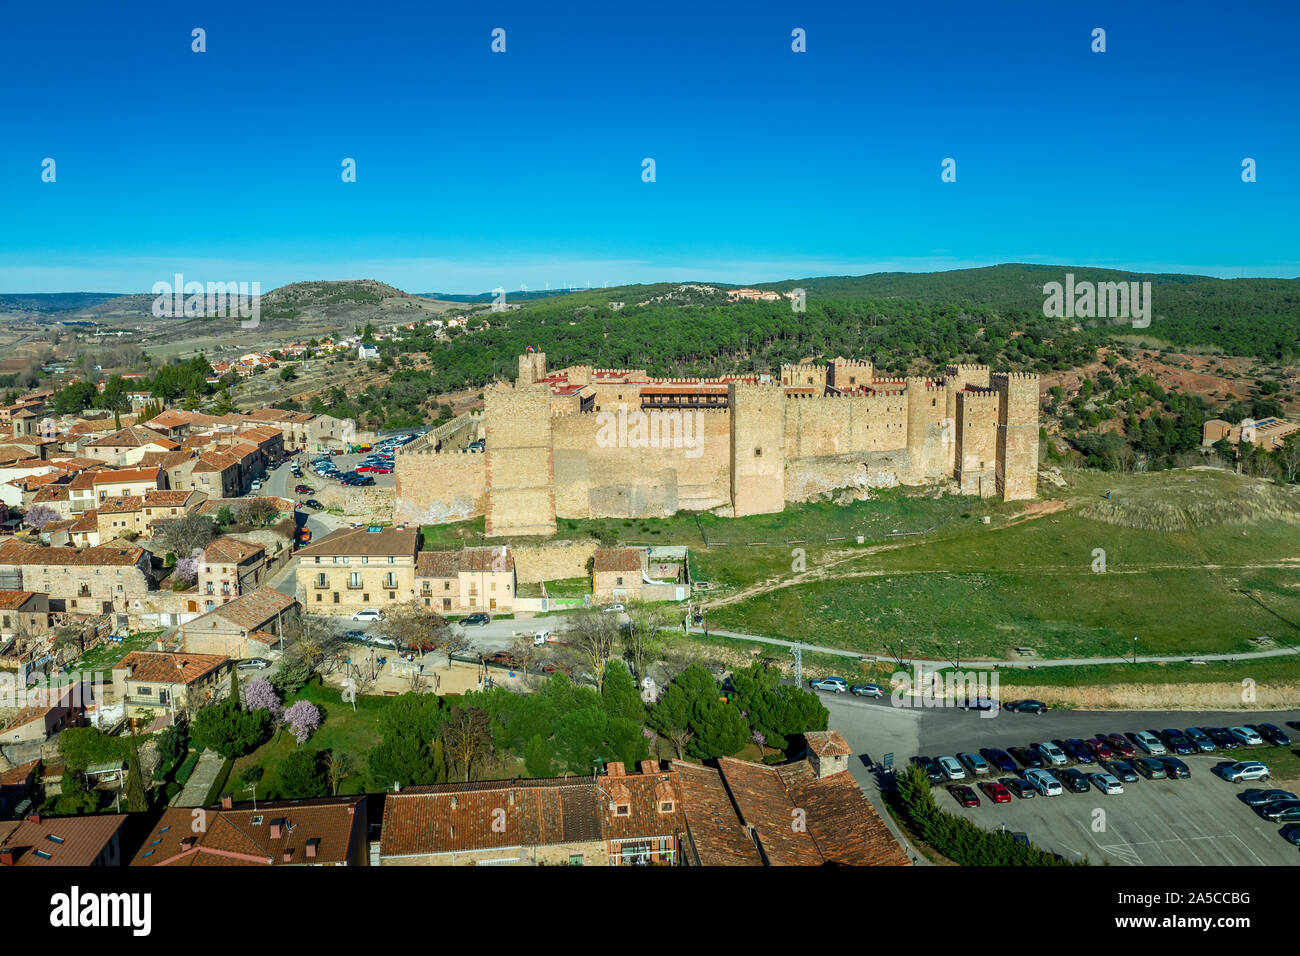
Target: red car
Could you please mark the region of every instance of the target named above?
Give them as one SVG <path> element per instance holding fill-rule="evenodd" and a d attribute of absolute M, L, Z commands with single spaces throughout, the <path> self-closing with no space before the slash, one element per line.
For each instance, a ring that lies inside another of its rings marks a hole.
<path fill-rule="evenodd" d="M 376 466 L 368 465 L 361 465 L 354 470 L 359 473 L 366 473 L 379 471 Z"/>
<path fill-rule="evenodd" d="M 298 484 L 295 489 L 295 493 L 300 494 L 310 494 L 314 492 L 313 488 L 304 484 Z"/>
<path fill-rule="evenodd" d="M 1132 758 L 1136 756 L 1136 749 L 1130 742 L 1121 735 L 1113 734 L 1099 734 L 1098 739 L 1104 742 L 1121 755 L 1126 758 Z"/>
<path fill-rule="evenodd" d="M 378 466 L 375 466 L 370 469 L 374 474 L 384 475 L 393 473 L 393 468 Z"/>
<path fill-rule="evenodd" d="M 949 791 L 958 802 L 965 808 L 975 808 L 981 805 L 979 798 L 971 787 L 964 785 L 953 785 L 948 787 Z"/>
<path fill-rule="evenodd" d="M 1085 744 L 1097 759 L 1101 761 L 1108 761 L 1112 759 L 1116 756 L 1114 751 L 1104 742 L 1098 739 L 1086 739 Z"/>
<path fill-rule="evenodd" d="M 996 804 L 1010 803 L 1012 799 L 1011 794 L 1007 787 L 998 782 L 992 781 L 985 781 L 980 784 L 980 789 Z"/>

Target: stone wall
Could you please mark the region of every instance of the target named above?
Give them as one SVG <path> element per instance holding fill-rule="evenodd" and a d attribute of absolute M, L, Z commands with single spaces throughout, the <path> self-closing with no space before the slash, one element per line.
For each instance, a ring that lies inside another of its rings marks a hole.
<path fill-rule="evenodd" d="M 785 448 L 784 419 L 785 396 L 781 389 L 774 386 L 733 383 L 728 386 L 731 415 L 732 500 L 735 516 L 780 512 L 784 507 Z"/>
<path fill-rule="evenodd" d="M 594 537 L 585 539 L 555 541 L 536 544 L 510 545 L 515 564 L 517 584 L 528 584 L 580 577 L 587 574 L 587 562 L 601 545 Z"/>
<path fill-rule="evenodd" d="M 321 486 L 313 496 L 327 509 L 339 509 L 347 517 L 370 523 L 387 523 L 391 521 L 395 512 L 395 489 L 377 486 L 361 487 L 347 487 L 332 483 Z"/>
<path fill-rule="evenodd" d="M 1023 500 L 1036 496 L 1039 428 L 1038 418 L 1039 384 L 1037 375 L 1025 373 L 994 374 L 992 380 L 999 397 L 999 423 L 997 437 L 997 492 L 1006 500 Z"/>
<path fill-rule="evenodd" d="M 448 451 L 440 452 L 421 451 L 412 453 L 399 453 L 395 458 L 395 514 L 398 521 L 419 524 L 434 524 L 456 522 L 484 514 L 486 506 L 486 456 L 482 452 Z"/>
<path fill-rule="evenodd" d="M 486 489 L 485 533 L 489 536 L 512 535 L 549 535 L 555 532 L 556 502 L 553 465 L 549 387 L 543 383 L 514 388 L 502 384 L 485 391 Z"/>

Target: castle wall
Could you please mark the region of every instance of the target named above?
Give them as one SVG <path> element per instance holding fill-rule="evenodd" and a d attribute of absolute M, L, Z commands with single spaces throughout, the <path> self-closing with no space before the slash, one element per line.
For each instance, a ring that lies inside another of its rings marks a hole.
<path fill-rule="evenodd" d="M 846 359 L 842 357 L 837 357 L 831 361 L 828 368 L 827 385 L 843 390 L 855 388 L 872 384 L 874 374 L 873 363 L 869 361 Z"/>
<path fill-rule="evenodd" d="M 906 449 L 900 448 L 895 450 L 862 452 L 854 454 L 799 458 L 787 458 L 785 468 L 785 494 L 787 502 L 801 502 L 845 488 L 888 488 L 903 483 L 902 476 L 906 476 L 912 465 Z"/>
<path fill-rule="evenodd" d="M 423 524 L 449 523 L 482 515 L 486 508 L 486 481 L 485 454 L 480 452 L 446 451 L 437 453 L 401 453 L 395 456 L 396 501 L 395 513 L 396 521 Z"/>
<path fill-rule="evenodd" d="M 549 388 L 544 383 L 513 388 L 501 385 L 485 390 L 485 467 L 486 489 L 485 534 L 489 536 L 514 535 L 549 535 L 555 533 L 555 501 Z"/>
<path fill-rule="evenodd" d="M 784 408 L 786 400 L 782 389 L 776 386 L 732 383 L 728 386 L 731 426 L 731 496 L 735 516 L 779 512 L 784 508 L 785 453 Z"/>
<path fill-rule="evenodd" d="M 888 451 L 905 448 L 907 444 L 907 402 L 903 395 L 895 393 L 869 395 L 800 397 L 787 396 L 784 405 L 784 443 L 787 458 L 820 457 L 830 455 Z"/>
<path fill-rule="evenodd" d="M 594 556 L 601 543 L 594 538 L 584 538 L 575 540 L 550 541 L 538 544 L 510 545 L 517 571 L 517 582 L 521 584 L 547 582 L 586 576 L 586 561 Z"/>
<path fill-rule="evenodd" d="M 1037 375 L 1025 373 L 1001 373 L 993 375 L 992 382 L 999 396 L 999 421 L 997 437 L 997 490 L 1004 500 L 1021 500 L 1036 496 L 1038 452 L 1038 427 L 1039 384 Z"/>
<path fill-rule="evenodd" d="M 730 504 L 730 418 L 726 410 L 684 410 L 678 415 L 656 411 L 642 416 L 638 405 L 623 403 L 621 416 L 618 406 L 606 407 L 600 412 L 556 417 L 552 422 L 557 516 L 565 517 L 665 517 L 681 510 L 707 510 Z"/>

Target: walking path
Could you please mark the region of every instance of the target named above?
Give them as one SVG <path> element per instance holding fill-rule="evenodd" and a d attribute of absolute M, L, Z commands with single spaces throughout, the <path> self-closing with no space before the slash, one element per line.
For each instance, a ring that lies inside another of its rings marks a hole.
<path fill-rule="evenodd" d="M 176 797 L 171 806 L 176 807 L 200 807 L 204 805 L 208 792 L 212 787 L 225 760 L 216 752 L 205 749 L 201 754 L 192 773 L 180 794 Z"/>

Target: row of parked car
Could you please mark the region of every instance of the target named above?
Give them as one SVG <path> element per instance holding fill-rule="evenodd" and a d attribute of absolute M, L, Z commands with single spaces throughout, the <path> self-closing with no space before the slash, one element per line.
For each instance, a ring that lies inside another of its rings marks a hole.
<path fill-rule="evenodd" d="M 1169 751 L 1183 756 L 1266 744 L 1289 746 L 1291 737 L 1280 727 L 1268 723 L 1227 728 L 1199 728 L 1152 730 L 1030 743 L 1027 747 L 989 748 L 933 758 L 917 755 L 912 762 L 924 770 L 932 783 L 962 780 L 968 777 L 989 777 L 978 786 L 993 803 L 1008 803 L 1014 797 L 1055 796 L 1066 792 L 1085 793 L 1095 789 L 1107 795 L 1122 793 L 1124 785 L 1140 779 L 1186 779 L 1192 774 L 1189 766 Z M 1286 790 L 1248 791 L 1256 802 L 1246 801 L 1269 820 L 1285 822 L 1300 821 L 1300 800 Z M 1213 771 L 1229 782 L 1266 781 L 1270 775 L 1268 767 L 1258 760 L 1221 763 Z M 948 789 L 963 807 L 978 807 L 981 801 L 972 786 L 952 783 Z M 994 771 L 1020 776 L 993 779 Z M 1300 722 L 1288 722 L 1288 726 L 1300 730 Z"/>

